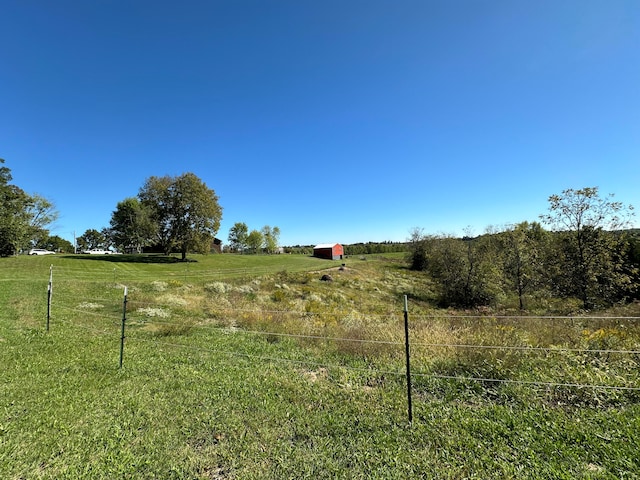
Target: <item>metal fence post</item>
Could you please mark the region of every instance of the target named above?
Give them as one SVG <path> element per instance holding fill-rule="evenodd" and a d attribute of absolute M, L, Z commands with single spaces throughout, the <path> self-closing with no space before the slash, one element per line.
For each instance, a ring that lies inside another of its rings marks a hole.
<path fill-rule="evenodd" d="M 409 426 L 413 425 L 412 424 L 412 389 L 411 384 L 410 361 L 409 327 L 408 324 L 408 302 L 407 295 L 404 295 L 404 316 L 405 338 L 406 366 L 407 391 L 408 411 L 408 416 Z"/>
<path fill-rule="evenodd" d="M 52 271 L 53 265 L 51 265 L 50 268 L 50 273 L 48 286 L 47 297 L 47 312 L 46 327 L 46 331 L 49 332 L 50 324 L 51 307 L 52 291 Z"/>
<path fill-rule="evenodd" d="M 127 288 L 125 285 L 124 289 L 123 312 L 122 318 L 121 333 L 120 353 L 119 368 L 122 368 L 123 362 L 124 345 L 125 337 L 126 310 L 127 302 Z"/>

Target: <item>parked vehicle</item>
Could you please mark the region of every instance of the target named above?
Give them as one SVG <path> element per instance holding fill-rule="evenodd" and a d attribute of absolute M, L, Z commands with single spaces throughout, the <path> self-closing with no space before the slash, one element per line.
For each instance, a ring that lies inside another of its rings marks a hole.
<path fill-rule="evenodd" d="M 93 248 L 95 249 L 89 249 L 83 250 L 79 253 L 85 254 L 106 255 L 115 255 L 122 254 L 121 252 L 117 252 L 117 251 L 98 248 Z"/>
<path fill-rule="evenodd" d="M 29 250 L 28 254 L 31 255 L 44 255 L 55 254 L 55 252 L 44 249 L 38 249 L 34 248 L 34 249 Z"/>

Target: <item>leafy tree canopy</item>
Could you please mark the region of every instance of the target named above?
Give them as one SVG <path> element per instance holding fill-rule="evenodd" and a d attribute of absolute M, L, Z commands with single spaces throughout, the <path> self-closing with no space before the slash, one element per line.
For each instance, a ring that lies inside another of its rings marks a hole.
<path fill-rule="evenodd" d="M 175 249 L 181 252 L 184 261 L 189 250 L 204 253 L 209 251 L 211 243 L 219 229 L 222 216 L 222 209 L 218 202 L 218 198 L 214 191 L 208 188 L 204 182 L 192 173 L 186 173 L 179 176 L 150 177 L 141 189 L 138 196 L 142 206 L 150 211 L 150 216 L 155 225 L 155 235 L 166 255 Z"/>
<path fill-rule="evenodd" d="M 261 231 L 263 239 L 263 245 L 266 252 L 270 254 L 275 253 L 278 247 L 280 231 L 279 227 L 270 227 L 269 225 L 265 225 Z"/>
<path fill-rule="evenodd" d="M 39 195 L 29 195 L 20 188 L 9 183 L 12 179 L 10 169 L 5 166 L 0 166 L 0 256 L 13 255 L 19 250 L 29 248 L 47 237 L 49 233 L 47 227 L 57 219 L 57 214 L 52 203 Z M 4 160 L 0 158 L 0 165 L 4 164 Z"/>
<path fill-rule="evenodd" d="M 78 247 L 82 250 L 99 249 L 99 248 L 106 249 L 108 246 L 107 238 L 105 236 L 102 232 L 94 229 L 87 229 L 81 236 L 77 238 Z"/>
<path fill-rule="evenodd" d="M 557 288 L 565 294 L 576 295 L 582 301 L 584 309 L 590 309 L 598 302 L 612 302 L 616 296 L 615 292 L 620 292 L 620 286 L 630 283 L 629 272 L 625 269 L 623 252 L 626 248 L 626 237 L 621 235 L 614 236 L 608 233 L 628 226 L 633 215 L 633 208 L 613 200 L 613 194 L 603 197 L 599 194 L 598 187 L 587 187 L 579 190 L 569 189 L 549 197 L 549 212 L 541 217 L 543 221 L 562 233 L 557 239 L 558 253 L 555 257 L 558 274 Z"/>
<path fill-rule="evenodd" d="M 41 248 L 57 252 L 70 253 L 74 253 L 74 247 L 71 242 L 56 235 L 54 235 L 40 241 L 36 244 L 36 248 Z"/>
<path fill-rule="evenodd" d="M 248 231 L 248 227 L 245 223 L 241 222 L 236 222 L 231 228 L 229 232 L 228 239 L 230 245 L 231 251 L 238 251 L 243 252 L 247 247 Z"/>
<path fill-rule="evenodd" d="M 264 240 L 263 235 L 260 231 L 256 230 L 252 230 L 248 235 L 247 239 L 247 243 L 248 249 L 254 253 L 259 252 L 263 244 Z"/>
<path fill-rule="evenodd" d="M 119 250 L 135 253 L 141 253 L 143 247 L 147 246 L 153 241 L 156 230 L 156 226 L 152 219 L 152 213 L 149 208 L 142 204 L 137 197 L 131 197 L 125 199 L 117 204 L 116 210 L 112 212 L 110 223 L 110 234 L 113 242 Z"/>

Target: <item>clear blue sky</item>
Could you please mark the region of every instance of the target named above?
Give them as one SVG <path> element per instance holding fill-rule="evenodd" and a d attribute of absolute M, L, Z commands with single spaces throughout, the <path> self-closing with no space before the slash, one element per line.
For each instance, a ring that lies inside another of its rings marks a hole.
<path fill-rule="evenodd" d="M 54 201 L 61 215 L 52 232 L 68 239 L 89 229 L 106 227 L 117 202 L 136 194 L 147 177 L 193 172 L 218 194 L 224 217 L 218 237 L 225 241 L 234 222 L 246 222 L 251 230 L 267 225 L 280 227 L 282 245 L 370 241 L 404 241 L 415 226 L 429 233 L 482 233 L 487 226 L 535 220 L 547 210 L 547 197 L 568 188 L 594 187 L 640 209 L 640 3 L 636 0 L 564 0 L 272 1 L 0 0 L 0 155 L 12 171 L 14 183 L 30 193 L 38 193 Z"/>

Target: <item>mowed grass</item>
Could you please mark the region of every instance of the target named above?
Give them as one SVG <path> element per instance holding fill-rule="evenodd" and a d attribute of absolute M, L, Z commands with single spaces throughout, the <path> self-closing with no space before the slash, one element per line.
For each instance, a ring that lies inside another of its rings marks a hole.
<path fill-rule="evenodd" d="M 432 287 L 426 279 L 405 269 L 400 255 L 347 259 L 346 266 L 302 256 L 249 256 L 211 255 L 186 264 L 159 257 L 19 257 L 0 260 L 0 478 L 133 478 L 254 479 L 272 478 L 640 478 L 640 411 L 637 392 L 638 355 L 582 353 L 580 348 L 638 349 L 636 326 L 632 320 L 547 325 L 530 321 L 525 328 L 508 319 L 488 318 L 475 322 L 434 311 L 429 301 Z M 402 295 L 410 295 L 414 348 L 413 424 L 408 425 L 402 323 Z M 572 347 L 572 352 L 528 354 L 426 346 L 471 342 Z M 627 385 L 629 391 L 529 385 L 528 380 L 559 381 L 565 377 L 581 383 Z M 128 287 L 127 326 L 123 369 L 118 369 L 124 286 Z M 54 284 L 50 332 L 45 332 L 47 288 L 50 264 L 53 268 Z M 499 383 L 443 379 L 447 376 L 489 375 L 495 379 L 519 379 L 520 383 Z M 334 282 L 320 282 L 322 273 L 331 273 Z"/>

